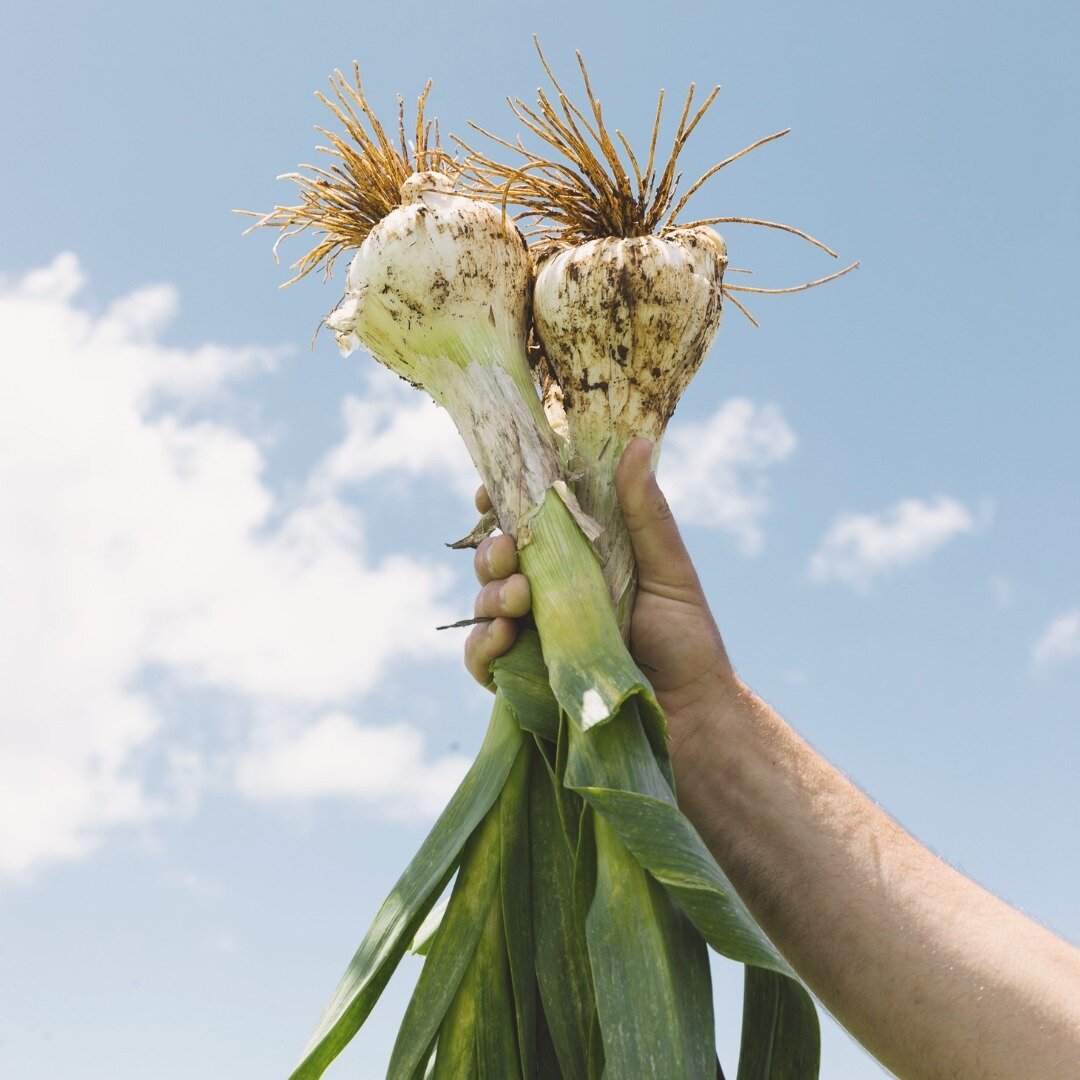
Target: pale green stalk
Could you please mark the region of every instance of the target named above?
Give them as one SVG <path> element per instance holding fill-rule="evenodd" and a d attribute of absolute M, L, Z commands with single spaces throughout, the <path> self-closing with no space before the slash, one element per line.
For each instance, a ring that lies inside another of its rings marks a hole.
<path fill-rule="evenodd" d="M 346 354 L 362 343 L 378 360 L 431 395 L 452 417 L 486 486 L 503 530 L 517 537 L 523 568 L 532 582 L 535 617 L 556 696 L 561 706 L 585 729 L 607 720 L 629 695 L 642 694 L 653 702 L 647 683 L 628 656 L 610 612 L 602 571 L 585 531 L 596 534 L 565 483 L 556 439 L 545 419 L 525 356 L 532 269 L 524 242 L 512 223 L 492 205 L 453 194 L 449 179 L 438 173 L 415 174 L 401 186 L 402 205 L 375 226 L 350 264 L 345 298 L 326 321 Z"/>

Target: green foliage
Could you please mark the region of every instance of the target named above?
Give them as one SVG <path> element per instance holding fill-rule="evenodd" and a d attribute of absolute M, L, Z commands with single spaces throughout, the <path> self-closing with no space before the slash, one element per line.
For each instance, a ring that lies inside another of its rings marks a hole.
<path fill-rule="evenodd" d="M 812 1080 L 819 1074 L 819 1034 L 816 1010 L 807 991 L 755 922 L 675 800 L 663 729 L 650 693 L 628 692 L 609 719 L 586 730 L 555 701 L 536 632 L 525 630 L 511 652 L 493 666 L 498 693 L 489 731 L 477 760 L 368 931 L 292 1080 L 318 1078 L 359 1028 L 418 928 L 458 869 L 446 911 L 426 946 L 425 963 L 398 1035 L 388 1072 L 389 1080 L 650 1080 L 711 1080 L 718 1075 L 707 946 L 747 967 L 738 1080 Z"/>
<path fill-rule="evenodd" d="M 410 864 L 381 907 L 320 1020 L 298 1066 L 291 1075 L 291 1080 L 316 1080 L 354 1036 L 370 1012 L 416 932 L 452 877 L 465 843 L 498 798 L 524 739 L 508 708 L 497 698 L 487 734 L 473 765 Z"/>

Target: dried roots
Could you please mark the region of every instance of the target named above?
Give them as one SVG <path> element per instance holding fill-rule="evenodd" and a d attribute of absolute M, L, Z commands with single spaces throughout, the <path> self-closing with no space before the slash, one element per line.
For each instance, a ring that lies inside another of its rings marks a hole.
<path fill-rule="evenodd" d="M 327 168 L 302 163 L 298 169 L 309 171 L 284 174 L 278 178 L 294 181 L 300 189 L 300 205 L 276 207 L 268 214 L 242 210 L 238 212 L 259 219 L 246 232 L 263 227 L 281 231 L 274 245 L 275 259 L 280 241 L 310 228 L 322 233 L 320 241 L 290 267 L 297 273 L 284 285 L 288 286 L 323 265 L 329 278 L 336 259 L 342 251 L 360 246 L 375 225 L 400 204 L 400 185 L 415 172 L 437 169 L 445 171 L 455 167 L 450 155 L 441 149 L 437 122 L 426 121 L 424 113 L 431 84 L 429 80 L 417 102 L 413 140 L 407 138 L 403 98 L 398 97 L 397 141 L 390 138 L 364 97 L 358 64 L 354 62 L 352 85 L 339 69 L 329 79 L 335 102 L 320 92 L 315 95 L 334 115 L 346 131 L 343 136 L 318 125 L 316 130 L 329 140 L 330 145 L 316 148 L 338 160 Z"/>
<path fill-rule="evenodd" d="M 754 218 L 728 216 L 678 222 L 691 197 L 723 168 L 760 147 L 789 133 L 788 128 L 764 137 L 712 166 L 680 195 L 677 162 L 689 138 L 718 95 L 720 87 L 715 87 L 695 109 L 695 84 L 688 88 L 668 158 L 658 173 L 657 151 L 665 94 L 659 93 L 644 169 L 622 132 L 616 129 L 612 139 L 581 54 L 577 55 L 590 115 L 575 105 L 554 75 L 534 35 L 536 50 L 557 97 L 557 104 L 540 88 L 535 109 L 519 99 L 507 99 L 515 119 L 558 154 L 553 160 L 528 150 L 520 138 L 512 143 L 473 123 L 473 129 L 516 155 L 516 164 L 505 164 L 455 138 L 466 154 L 465 167 L 470 194 L 520 208 L 515 218 L 533 223 L 525 231 L 541 258 L 558 249 L 605 237 L 662 236 L 674 230 L 725 223 L 740 223 L 781 230 L 800 237 L 835 258 L 836 252 L 801 230 L 785 224 Z M 785 289 L 764 289 L 722 283 L 721 290 L 750 321 L 758 325 L 733 292 L 784 293 L 799 291 L 832 281 L 859 266 L 856 262 L 833 275 Z M 626 154 L 628 171 L 615 140 Z"/>

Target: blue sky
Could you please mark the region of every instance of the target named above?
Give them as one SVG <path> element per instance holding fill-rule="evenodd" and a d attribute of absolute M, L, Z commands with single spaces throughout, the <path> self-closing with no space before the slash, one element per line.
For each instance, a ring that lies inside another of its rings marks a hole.
<path fill-rule="evenodd" d="M 1080 351 L 1076 334 L 1080 13 L 1073 4 L 746 5 L 598 6 L 553 2 L 541 20 L 522 6 L 213 5 L 32 5 L 6 16 L 0 83 L 1 197 L 8 210 L 0 263 L 0 851 L 0 1075 L 127 1079 L 207 1075 L 229 1080 L 285 1076 L 364 929 L 477 745 L 490 703 L 459 667 L 458 642 L 432 627 L 471 608 L 470 562 L 441 546 L 470 527 L 470 471 L 443 416 L 358 355 L 343 361 L 326 335 L 309 351 L 311 331 L 338 293 L 312 279 L 284 292 L 265 237 L 242 238 L 232 207 L 268 208 L 287 195 L 273 177 L 310 158 L 320 110 L 311 96 L 334 68 L 360 59 L 370 97 L 384 115 L 431 76 L 443 130 L 464 131 L 466 117 L 514 134 L 503 96 L 530 97 L 541 78 L 528 38 L 537 30 L 556 68 L 570 77 L 573 48 L 583 49 L 609 118 L 640 143 L 657 87 L 677 96 L 689 81 L 725 88 L 685 155 L 687 175 L 779 127 L 794 133 L 730 168 L 695 200 L 700 212 L 770 217 L 809 229 L 863 268 L 833 287 L 753 304 L 759 331 L 729 311 L 716 346 L 679 410 L 661 477 L 669 486 L 737 667 L 799 730 L 935 851 L 1071 941 L 1079 939 L 1076 768 L 1080 746 Z M 793 284 L 834 267 L 792 238 L 733 225 L 726 234 L 734 264 L 754 267 L 760 285 Z M 337 1072 L 379 1077 L 417 966 L 409 961 Z M 869 1078 L 882 1073 L 831 1021 L 825 1026 L 824 1077 Z M 739 972 L 715 964 L 721 1056 L 732 1064 L 738 1027 Z"/>

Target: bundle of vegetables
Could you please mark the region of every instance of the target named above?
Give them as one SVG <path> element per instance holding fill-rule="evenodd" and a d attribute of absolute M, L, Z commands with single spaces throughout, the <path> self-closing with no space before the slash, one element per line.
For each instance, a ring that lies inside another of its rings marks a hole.
<path fill-rule="evenodd" d="M 345 354 L 360 346 L 444 407 L 454 420 L 490 495 L 493 510 L 469 538 L 473 544 L 496 525 L 516 538 L 521 567 L 531 581 L 534 625 L 494 667 L 495 701 L 488 732 L 473 766 L 375 918 L 296 1067 L 292 1080 L 319 1077 L 362 1025 L 408 947 L 426 957 L 387 1069 L 391 1078 L 711 1078 L 719 1075 L 707 947 L 747 966 L 738 1077 L 816 1077 L 819 1053 L 818 1019 L 808 992 L 756 924 L 676 803 L 663 713 L 624 641 L 635 589 L 632 552 L 614 497 L 613 470 L 628 439 L 642 434 L 658 446 L 675 404 L 707 352 L 719 325 L 723 297 L 747 288 L 724 283 L 728 250 L 711 224 L 738 220 L 796 231 L 774 223 L 732 218 L 675 224 L 687 200 L 710 175 L 754 146 L 716 165 L 675 203 L 677 157 L 717 91 L 693 112 L 693 87 L 686 98 L 669 159 L 658 177 L 654 168 L 663 94 L 644 168 L 618 133 L 635 179 L 627 175 L 582 65 L 590 115 L 573 105 L 545 64 L 558 104 L 541 91 L 537 110 L 513 101 L 516 117 L 558 155 L 551 161 L 497 138 L 523 160 L 506 165 L 463 144 L 464 160 L 452 160 L 424 116 L 428 87 L 420 98 L 411 143 L 400 104 L 396 140 L 387 135 L 365 100 L 360 78 L 332 77 L 334 101 L 321 96 L 346 133 L 325 131 L 334 164 L 290 175 L 301 191 L 300 205 L 278 207 L 255 223 L 289 235 L 314 227 L 322 240 L 295 264 L 297 279 L 355 247 L 343 299 L 325 321 Z M 510 204 L 535 221 L 529 244 L 506 211 Z"/>

